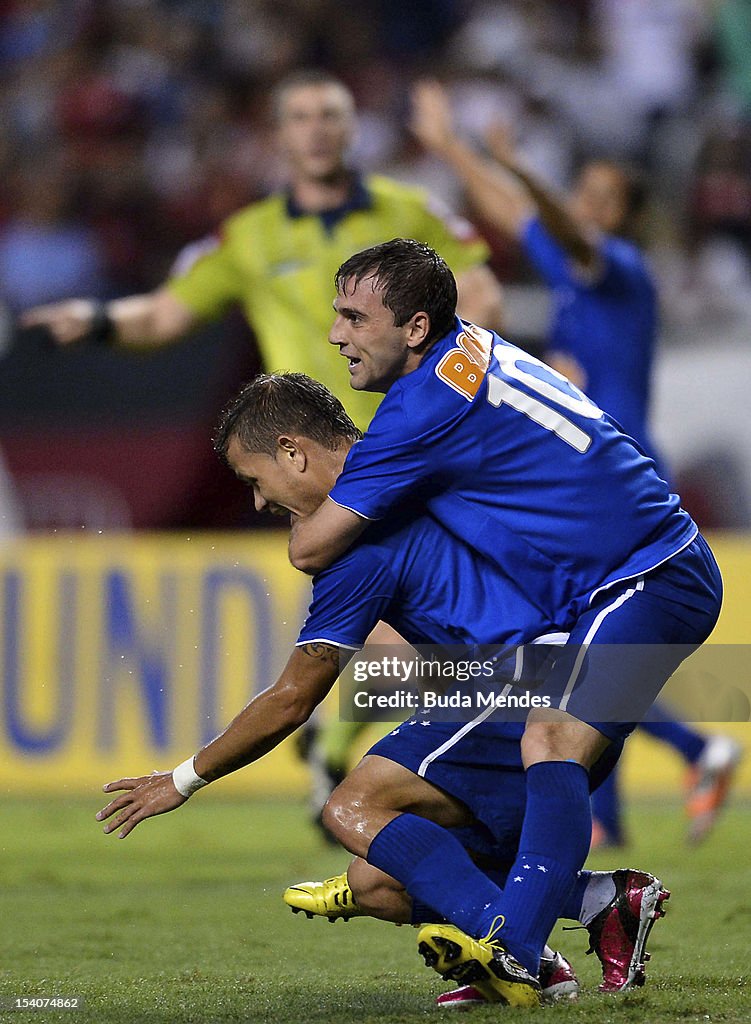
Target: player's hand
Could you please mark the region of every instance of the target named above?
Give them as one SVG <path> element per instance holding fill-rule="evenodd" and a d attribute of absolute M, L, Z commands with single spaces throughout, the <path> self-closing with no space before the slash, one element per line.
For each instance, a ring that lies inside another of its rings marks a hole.
<path fill-rule="evenodd" d="M 96 814 L 96 820 L 101 821 L 112 818 L 104 827 L 104 832 L 108 834 L 119 828 L 118 838 L 124 838 L 144 819 L 173 810 L 185 803 L 188 798 L 180 794 L 174 786 L 171 772 L 155 772 L 150 775 L 134 778 L 126 778 L 107 783 L 103 788 L 104 792 L 109 793 L 124 791 L 122 795 L 115 798 Z"/>
<path fill-rule="evenodd" d="M 42 326 L 47 328 L 55 342 L 61 345 L 71 344 L 84 339 L 91 329 L 96 307 L 94 301 L 83 299 L 74 299 L 32 308 L 21 315 L 19 321 L 22 328 Z"/>
<path fill-rule="evenodd" d="M 454 123 L 448 93 L 436 80 L 422 80 L 412 88 L 412 114 L 410 126 L 413 133 L 426 149 L 441 154 L 448 149 L 454 137 Z"/>

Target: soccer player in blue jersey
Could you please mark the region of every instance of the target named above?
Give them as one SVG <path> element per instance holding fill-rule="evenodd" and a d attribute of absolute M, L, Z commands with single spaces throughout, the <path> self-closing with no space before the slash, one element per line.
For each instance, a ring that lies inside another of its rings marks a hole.
<path fill-rule="evenodd" d="M 262 756 L 305 719 L 337 679 L 341 653 L 361 646 L 379 618 L 391 622 L 412 642 L 476 645 L 538 641 L 556 629 L 516 581 L 476 554 L 418 508 L 408 516 L 378 525 L 314 582 L 313 601 L 296 648 L 279 681 L 250 702 L 223 733 L 173 772 L 116 781 L 105 786 L 106 792 L 125 791 L 98 814 L 99 821 L 115 815 L 105 829 L 127 836 L 142 819 L 177 808 L 195 789 Z M 523 725 L 490 721 L 486 710 L 461 725 L 431 720 L 424 715 L 409 720 L 378 743 L 331 800 L 326 815 L 340 840 L 362 858 L 395 817 L 432 826 L 450 844 L 459 872 L 447 887 L 440 860 L 426 860 L 422 851 L 402 850 L 403 869 L 397 877 L 409 890 L 409 901 L 398 885 L 362 859 L 354 868 L 358 892 L 371 913 L 400 921 L 407 907 L 413 921 L 448 919 L 463 924 L 471 913 L 478 883 L 497 896 L 518 847 L 525 802 L 525 782 L 519 744 Z M 257 507 L 300 516 L 313 512 L 329 492 L 359 431 L 327 388 L 300 374 L 261 376 L 244 389 L 224 415 L 215 445 L 238 475 L 252 487 Z M 653 876 L 639 872 L 582 873 L 560 912 L 588 926 L 591 941 L 603 964 L 605 990 L 622 990 L 642 981 L 645 938 L 668 893 Z M 468 1000 L 485 998 L 523 1004 L 536 1003 L 538 985 L 508 957 L 493 957 L 494 971 L 487 977 L 472 955 L 443 972 L 459 980 L 469 976 L 480 988 Z M 572 991 L 576 981 L 560 957 L 550 955 L 540 972 L 542 994 Z M 346 878 L 334 886 L 324 883 L 321 893 L 303 893 L 305 909 L 328 901 L 353 913 Z M 374 874 L 391 894 L 390 908 L 372 896 Z M 593 782 L 607 771 L 617 751 L 614 747 L 597 765 Z M 494 865 L 489 875 L 474 865 L 467 849 Z M 287 902 L 300 907 L 300 886 Z M 630 923 L 631 938 L 621 933 L 624 919 Z M 409 879 L 419 866 L 414 889 Z"/>
<path fill-rule="evenodd" d="M 289 554 L 297 568 L 317 573 L 343 554 L 373 521 L 387 518 L 419 499 L 442 525 L 521 584 L 541 614 L 570 635 L 549 681 L 556 690 L 556 707 L 530 711 L 521 745 L 527 780 L 527 801 L 519 854 L 501 897 L 479 886 L 463 924 L 471 939 L 439 933 L 435 951 L 437 970 L 445 969 L 444 945 L 475 961 L 503 948 L 535 976 L 541 947 L 587 856 L 591 835 L 588 771 L 612 742 L 628 736 L 687 652 L 707 639 L 720 612 L 722 581 L 709 547 L 640 447 L 566 378 L 491 332 L 456 319 L 454 277 L 435 252 L 415 241 L 396 239 L 352 256 L 337 273 L 336 317 L 329 338 L 348 362 L 352 387 L 386 394 L 369 429 L 352 450 L 329 497 L 316 512 L 293 522 Z M 401 817 L 388 824 L 369 846 L 368 862 L 402 881 L 400 853 L 407 847 L 419 862 L 406 888 L 418 897 L 423 881 L 419 864 L 440 856 L 446 878 L 457 874 L 452 852 L 430 824 Z"/>
<path fill-rule="evenodd" d="M 525 166 L 500 128 L 488 135 L 493 161 L 479 154 L 458 137 L 446 91 L 435 82 L 422 82 L 415 89 L 413 127 L 420 140 L 453 168 L 490 225 L 519 244 L 551 291 L 553 307 L 547 361 L 580 386 L 593 401 L 615 419 L 656 462 L 663 478 L 669 479 L 650 435 L 648 420 L 653 361 L 657 334 L 657 297 L 652 272 L 634 239 L 645 198 L 644 181 L 631 169 L 601 158 L 584 164 L 569 196 L 560 196 Z M 649 734 L 672 745 L 691 767 L 691 786 L 686 806 L 690 820 L 689 840 L 696 842 L 707 836 L 723 803 L 741 751 L 737 743 L 725 736 L 705 736 L 655 708 L 652 720 L 642 725 Z M 592 798 L 599 842 L 617 844 L 623 841 L 615 772 Z"/>

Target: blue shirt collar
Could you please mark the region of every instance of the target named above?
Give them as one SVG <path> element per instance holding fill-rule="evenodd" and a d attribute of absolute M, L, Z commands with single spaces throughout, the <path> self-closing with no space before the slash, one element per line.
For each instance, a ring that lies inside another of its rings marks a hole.
<path fill-rule="evenodd" d="M 372 196 L 361 176 L 355 174 L 352 178 L 351 190 L 345 202 L 339 206 L 312 214 L 300 206 L 295 200 L 291 190 L 286 193 L 286 206 L 287 214 L 292 220 L 305 216 L 319 216 L 325 229 L 330 233 L 344 217 L 351 212 L 371 209 L 373 204 Z"/>

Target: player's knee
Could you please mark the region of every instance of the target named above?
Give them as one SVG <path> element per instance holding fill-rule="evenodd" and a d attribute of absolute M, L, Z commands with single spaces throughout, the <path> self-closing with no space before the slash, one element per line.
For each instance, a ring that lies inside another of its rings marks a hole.
<path fill-rule="evenodd" d="M 578 762 L 587 768 L 591 767 L 608 745 L 608 740 L 594 728 L 562 712 L 551 712 L 545 717 L 534 718 L 530 716 L 521 741 L 522 760 L 525 768 L 541 762 L 570 760 Z"/>
<path fill-rule="evenodd" d="M 363 809 L 361 800 L 355 794 L 350 792 L 346 784 L 341 784 L 330 796 L 322 811 L 322 824 L 333 837 L 347 849 L 359 856 L 364 856 L 367 851 L 367 846 L 363 839 Z"/>
<path fill-rule="evenodd" d="M 323 808 L 321 814 L 321 822 L 324 827 L 333 837 L 339 841 L 339 825 L 340 803 L 334 792 L 329 798 Z"/>
<path fill-rule="evenodd" d="M 538 723 L 534 725 L 528 725 L 522 738 L 521 743 L 522 760 L 526 768 L 533 764 L 543 761 L 550 760 L 558 746 L 554 732 L 551 728 Z"/>

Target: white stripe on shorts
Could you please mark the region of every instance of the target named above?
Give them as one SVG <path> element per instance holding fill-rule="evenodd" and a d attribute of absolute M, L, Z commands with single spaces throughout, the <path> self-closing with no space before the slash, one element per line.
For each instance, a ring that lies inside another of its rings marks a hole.
<path fill-rule="evenodd" d="M 565 711 L 581 670 L 581 667 L 589 645 L 607 616 L 619 608 L 636 593 L 644 589 L 644 578 L 642 577 L 636 582 L 635 586 L 628 589 L 609 605 L 602 609 L 595 618 L 581 645 L 573 668 L 565 688 L 563 696 L 559 705 L 560 710 Z"/>
<path fill-rule="evenodd" d="M 466 723 L 447 740 L 424 758 L 418 769 L 417 776 L 424 777 L 427 770 L 434 761 L 458 742 L 474 728 L 490 716 L 497 709 L 492 702 L 474 719 Z M 501 692 L 501 696 L 506 696 L 512 688 L 512 684 L 508 684 Z"/>
<path fill-rule="evenodd" d="M 474 719 L 466 723 L 441 745 L 425 757 L 418 769 L 417 776 L 424 777 L 427 770 L 434 761 L 458 742 L 474 728 L 483 723 L 497 708 L 491 703 L 484 711 Z M 564 645 L 569 635 L 568 633 L 556 632 L 543 635 L 531 641 L 532 645 L 542 644 L 559 645 Z M 524 648 L 522 644 L 516 649 L 515 669 L 513 683 L 518 682 L 522 675 Z M 500 696 L 507 696 L 512 688 L 512 684 L 507 684 L 501 692 Z"/>

